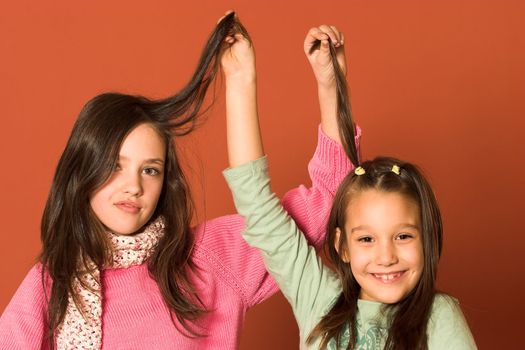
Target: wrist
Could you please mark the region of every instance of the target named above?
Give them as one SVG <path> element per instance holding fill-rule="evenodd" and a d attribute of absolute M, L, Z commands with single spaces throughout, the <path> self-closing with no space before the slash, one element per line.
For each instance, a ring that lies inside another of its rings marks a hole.
<path fill-rule="evenodd" d="M 237 73 L 226 75 L 225 77 L 226 85 L 229 86 L 248 86 L 256 83 L 256 76 L 255 72 L 235 72 Z"/>
<path fill-rule="evenodd" d="M 226 99 L 234 101 L 234 105 L 240 106 L 245 102 L 256 98 L 257 91 L 256 78 L 251 78 L 245 77 L 243 78 L 239 78 L 226 80 L 225 87 Z"/>
<path fill-rule="evenodd" d="M 317 88 L 319 97 L 327 98 L 332 97 L 336 98 L 337 92 L 337 86 L 334 80 L 330 83 L 324 83 L 318 82 Z"/>
<path fill-rule="evenodd" d="M 332 78 L 322 79 L 317 79 L 317 86 L 319 91 L 324 91 L 331 92 L 332 90 L 335 91 L 337 85 L 335 77 L 330 77 Z"/>
<path fill-rule="evenodd" d="M 335 87 L 331 88 L 324 88 L 320 87 L 318 90 L 318 96 L 319 104 L 321 115 L 321 120 L 332 120 L 330 119 L 336 120 L 337 118 L 336 113 L 337 115 L 337 92 Z"/>

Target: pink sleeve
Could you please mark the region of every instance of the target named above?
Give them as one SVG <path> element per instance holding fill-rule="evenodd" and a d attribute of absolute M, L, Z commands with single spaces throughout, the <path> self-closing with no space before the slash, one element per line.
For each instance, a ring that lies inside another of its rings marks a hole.
<path fill-rule="evenodd" d="M 195 228 L 196 242 L 193 254 L 194 260 L 199 267 L 205 270 L 221 283 L 229 286 L 228 290 L 237 296 L 247 308 L 257 304 L 261 302 L 278 291 L 278 287 L 271 276 L 267 272 L 262 258 L 258 249 L 250 247 L 243 238 L 241 234 L 245 227 L 244 218 L 236 214 L 221 217 L 205 222 Z M 212 286 L 202 286 L 210 293 L 214 293 Z"/>
<path fill-rule="evenodd" d="M 239 215 L 232 215 L 218 218 L 202 224 L 195 228 L 196 240 L 195 258 L 206 264 L 206 268 L 227 284 L 240 296 L 247 307 L 253 306 L 265 300 L 279 290 L 275 282 L 267 272 L 262 258 L 258 250 L 249 246 L 241 236 L 241 232 L 245 227 L 243 218 Z M 312 181 L 312 187 L 308 188 L 301 186 L 288 192 L 284 197 L 282 202 L 284 207 L 294 219 L 305 234 L 310 243 L 318 246 L 324 238 L 326 221 L 331 207 L 333 197 L 340 183 L 353 167 L 340 144 L 329 138 L 319 127 L 318 145 L 314 155 L 309 164 L 309 171 Z M 357 128 L 356 140 L 358 147 L 361 134 L 361 130 Z"/>
<path fill-rule="evenodd" d="M 37 264 L 30 270 L 3 313 L 0 319 L 0 349 L 43 349 L 47 348 L 47 343 L 44 338 L 46 326 L 45 296 L 44 295 L 42 285 L 41 265 Z"/>
<path fill-rule="evenodd" d="M 283 206 L 294 220 L 311 244 L 317 247 L 321 245 L 325 236 L 326 223 L 331 209 L 333 198 L 339 186 L 342 181 L 354 167 L 349 160 L 341 145 L 324 134 L 324 133 L 319 125 L 318 138 L 318 144 L 315 153 L 308 166 L 309 173 L 312 181 L 312 186 L 309 188 L 301 186 L 286 193 L 282 200 Z M 359 152 L 360 139 L 361 137 L 361 130 L 357 125 L 356 130 L 356 144 Z"/>

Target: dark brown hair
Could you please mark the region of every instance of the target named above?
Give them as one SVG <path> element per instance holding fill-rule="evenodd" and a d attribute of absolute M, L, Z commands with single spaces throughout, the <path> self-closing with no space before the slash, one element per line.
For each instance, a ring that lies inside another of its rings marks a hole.
<path fill-rule="evenodd" d="M 307 342 L 312 343 L 317 337 L 321 339 L 320 348 L 324 350 L 333 338 L 338 349 L 343 345 L 343 335 L 347 324 L 351 333 L 346 349 L 353 349 L 357 344 L 357 329 L 356 318 L 358 310 L 358 301 L 361 288 L 352 273 L 350 265 L 344 261 L 338 253 L 344 251 L 347 244 L 345 231 L 346 209 L 353 195 L 359 192 L 371 189 L 387 192 L 397 192 L 415 201 L 419 206 L 423 246 L 424 264 L 422 275 L 416 286 L 404 299 L 393 305 L 386 305 L 385 315 L 388 319 L 389 328 L 385 349 L 427 349 L 427 341 L 426 330 L 436 290 L 435 284 L 437 269 L 442 247 L 442 221 L 437 201 L 429 184 L 416 166 L 393 158 L 381 157 L 360 164 L 354 140 L 355 134 L 345 78 L 337 62 L 334 46 L 330 44 L 331 54 L 336 74 L 339 130 L 345 151 L 354 165 L 360 165 L 366 172 L 362 175 L 357 175 L 353 172 L 347 175 L 339 187 L 334 199 L 327 226 L 327 235 L 324 248 L 342 282 L 342 293 L 332 308 L 321 320 L 309 335 Z M 399 175 L 391 171 L 394 165 L 400 167 Z M 338 227 L 341 231 L 338 242 L 336 232 Z"/>
<path fill-rule="evenodd" d="M 43 248 L 40 259 L 43 266 L 42 281 L 47 273 L 52 282 L 48 303 L 48 335 L 52 338 L 58 326 L 63 321 L 68 303 L 68 295 L 72 296 L 76 303 L 81 303 L 73 287 L 74 279 L 82 281 L 81 274 L 89 270 L 85 263 L 91 261 L 101 270 L 106 264 L 111 250 L 105 237 L 104 228 L 89 205 L 89 196 L 106 182 L 114 169 L 123 140 L 138 125 L 146 123 L 154 127 L 165 142 L 166 150 L 165 174 L 162 191 L 152 220 L 162 215 L 165 220 L 165 233 L 148 263 L 150 272 L 157 283 L 167 305 L 172 311 L 171 316 L 175 325 L 187 336 L 201 336 L 194 326 L 194 321 L 206 312 L 202 303 L 188 275 L 189 271 L 196 271 L 191 257 L 194 241 L 190 227 L 193 206 L 187 182 L 178 160 L 173 138 L 190 133 L 195 127 L 208 88 L 219 68 L 219 60 L 225 37 L 233 32 L 240 32 L 249 37 L 232 12 L 218 24 L 208 40 L 201 56 L 196 70 L 188 84 L 177 94 L 161 100 L 152 100 L 144 97 L 115 93 L 106 93 L 95 97 L 84 106 L 75 124 L 57 167 L 41 223 L 41 237 Z"/>

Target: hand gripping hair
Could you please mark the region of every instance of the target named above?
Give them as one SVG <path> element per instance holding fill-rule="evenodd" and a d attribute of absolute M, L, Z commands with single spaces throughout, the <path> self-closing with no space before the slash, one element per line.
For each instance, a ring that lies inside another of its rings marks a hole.
<path fill-rule="evenodd" d="M 180 92 L 173 96 L 157 101 L 152 101 L 150 108 L 151 113 L 158 116 L 159 119 L 168 123 L 175 131 L 176 135 L 184 135 L 192 131 L 195 124 L 205 96 L 210 83 L 214 80 L 220 66 L 220 57 L 225 38 L 233 33 L 240 33 L 251 42 L 248 32 L 232 11 L 220 21 L 210 36 L 201 55 L 197 68 L 189 82 Z"/>
<path fill-rule="evenodd" d="M 337 107 L 337 118 L 339 133 L 343 147 L 349 159 L 356 168 L 359 164 L 359 157 L 355 140 L 355 136 L 356 134 L 353 120 L 353 116 L 350 103 L 346 78 L 338 62 L 336 54 L 336 50 L 331 40 L 329 39 L 330 54 L 334 69 L 336 81 Z M 322 41 L 318 40 L 310 49 L 310 53 L 318 49 Z"/>

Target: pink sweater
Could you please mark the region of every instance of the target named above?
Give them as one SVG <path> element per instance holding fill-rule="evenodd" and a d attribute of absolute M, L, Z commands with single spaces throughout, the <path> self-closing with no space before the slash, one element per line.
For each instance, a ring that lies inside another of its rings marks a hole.
<path fill-rule="evenodd" d="M 125 269 L 107 269 L 102 272 L 103 300 L 102 339 L 103 349 L 237 349 L 246 311 L 251 307 L 267 299 L 278 290 L 276 283 L 268 274 L 258 251 L 248 246 L 240 234 L 244 227 L 244 220 L 238 215 L 229 215 L 205 222 L 195 228 L 196 242 L 193 259 L 201 271 L 200 277 L 194 276 L 193 281 L 209 313 L 198 322 L 208 336 L 194 339 L 182 335 L 173 324 L 156 283 L 150 276 L 146 264 Z M 351 169 L 351 164 L 340 145 L 327 137 L 319 128 L 318 146 L 309 165 L 312 188 L 301 186 L 288 192 L 283 199 L 284 206 L 305 233 L 311 243 L 319 245 L 324 237 L 326 221 L 334 193 L 340 182 Z M 41 266 L 36 264 L 29 272 L 0 318 L 0 349 L 48 349 L 49 345 L 45 338 L 46 303 L 42 287 Z"/>

